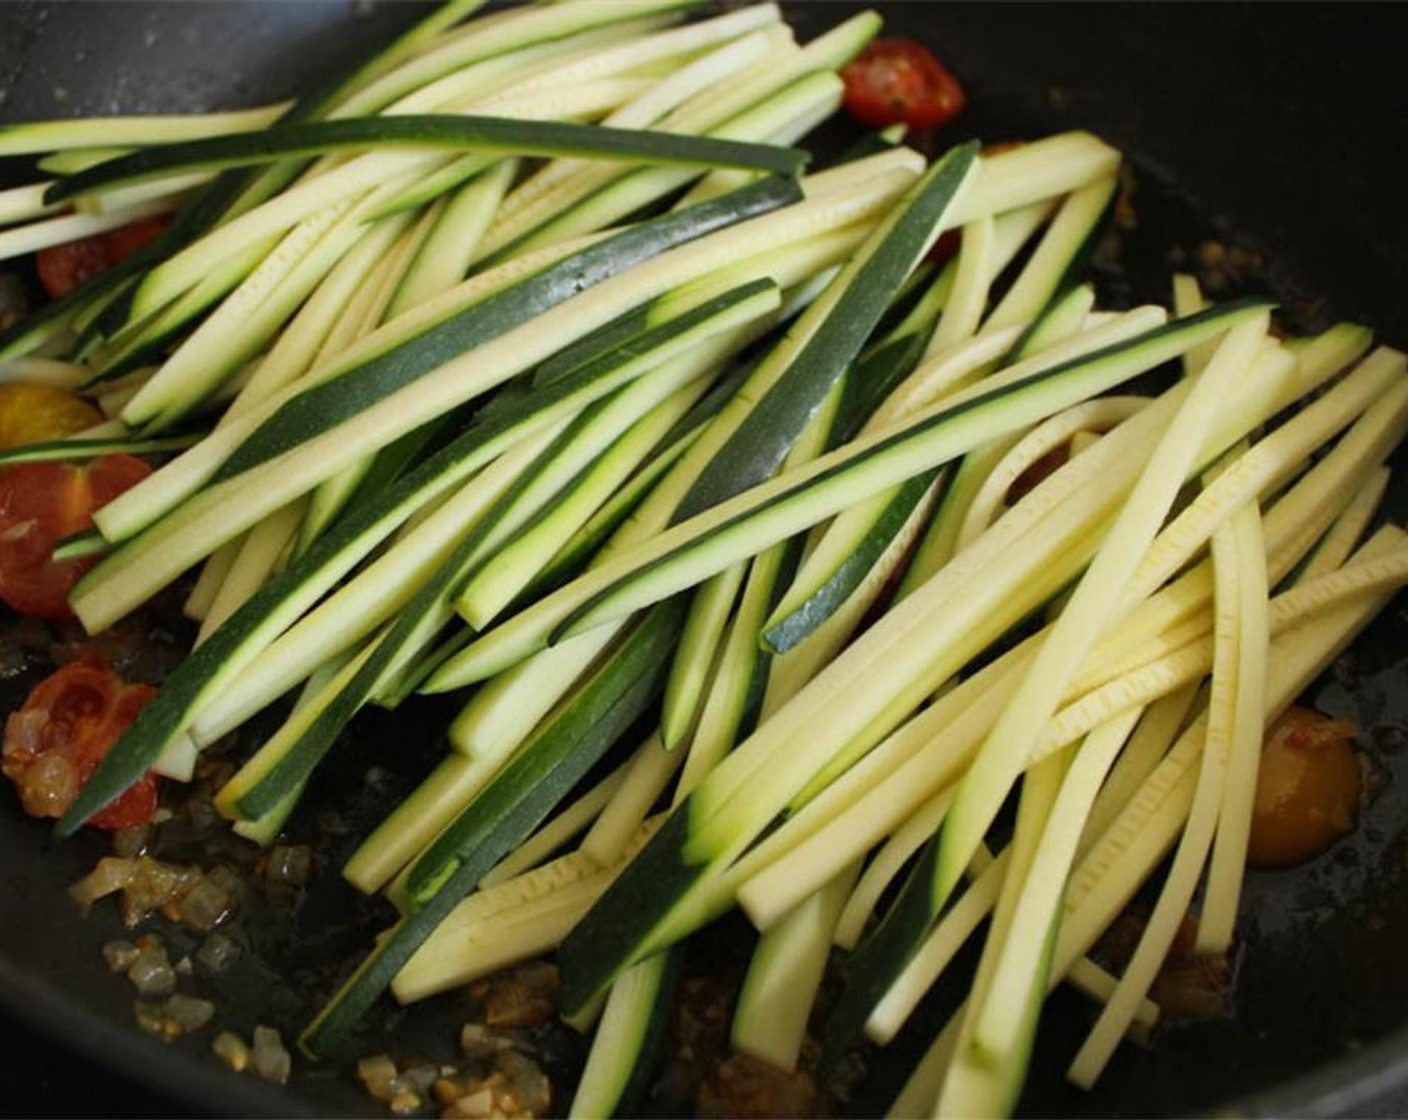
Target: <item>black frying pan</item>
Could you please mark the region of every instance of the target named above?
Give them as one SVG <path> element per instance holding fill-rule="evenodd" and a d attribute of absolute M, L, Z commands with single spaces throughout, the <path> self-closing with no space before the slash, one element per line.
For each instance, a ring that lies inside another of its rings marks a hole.
<path fill-rule="evenodd" d="M 1081 125 L 1098 131 L 1129 153 L 1141 172 L 1139 235 L 1128 268 L 1131 293 L 1167 270 L 1167 253 L 1211 233 L 1261 249 L 1273 264 L 1268 283 L 1305 324 L 1345 315 L 1371 323 L 1387 341 L 1408 344 L 1408 227 L 1401 204 L 1408 173 L 1408 90 L 1399 73 L 1398 14 L 1392 6 L 1060 6 L 891 4 L 886 7 L 893 31 L 925 38 L 965 80 L 973 104 L 955 132 L 1001 140 Z M 1362 746 L 1386 782 L 1354 838 L 1300 870 L 1251 876 L 1235 1016 L 1230 1022 L 1170 1033 L 1152 1055 L 1125 1050 L 1090 1097 L 1065 1088 L 1059 1075 L 1084 1009 L 1058 996 L 1043 1027 L 1024 1111 L 1040 1114 L 1145 1115 L 1219 1110 L 1272 1114 L 1408 1115 L 1408 763 L 1400 754 L 1408 732 L 1408 617 L 1395 605 L 1312 693 L 1320 706 L 1360 721 Z M 122 933 L 108 908 L 78 922 L 62 888 L 90 867 L 103 845 L 86 837 L 53 850 L 46 832 L 0 793 L 0 1029 L 5 1029 L 0 1095 L 9 1114 L 379 1113 L 337 1070 L 314 1070 L 285 1093 L 224 1073 L 203 1054 L 204 1038 L 167 1048 L 131 1026 L 131 990 L 100 963 L 101 943 Z M 254 104 L 303 90 L 415 15 L 409 4 L 207 2 L 0 4 L 0 119 Z M 247 1033 L 256 1020 L 295 1027 L 337 960 L 360 942 L 356 924 L 379 918 L 352 906 L 331 882 L 259 943 L 250 966 L 220 992 L 224 1020 Z M 375 807 L 359 776 L 389 737 L 363 725 L 364 734 L 318 796 L 369 814 Z M 410 1019 L 417 1046 L 445 1048 L 458 1005 L 448 998 Z M 807 33 L 839 19 L 849 4 L 797 3 L 792 18 Z M 1408 511 L 1408 483 L 1399 478 L 1389 501 L 1396 519 Z M 28 682 L 0 681 L 0 701 L 11 708 Z M 384 1044 L 391 1017 L 371 1026 L 366 1051 Z M 339 856 L 335 839 L 323 842 L 329 863 Z M 880 1058 L 875 1077 L 895 1072 Z"/>

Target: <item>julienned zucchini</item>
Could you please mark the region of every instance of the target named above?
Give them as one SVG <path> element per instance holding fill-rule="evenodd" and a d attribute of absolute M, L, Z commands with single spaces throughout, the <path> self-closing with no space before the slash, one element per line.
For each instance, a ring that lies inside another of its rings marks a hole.
<path fill-rule="evenodd" d="M 454 488 L 493 454 L 535 430 L 590 403 L 630 376 L 633 364 L 607 352 L 513 403 L 489 410 L 462 435 L 364 505 L 355 508 L 305 553 L 267 584 L 167 678 L 157 700 L 149 704 L 95 772 L 58 828 L 65 836 L 138 779 L 171 740 L 185 730 L 204 705 L 238 678 L 240 670 L 418 509 Z M 762 281 L 720 296 L 655 331 L 662 343 L 768 297 L 772 285 Z M 646 367 L 637 361 L 636 372 Z"/>
<path fill-rule="evenodd" d="M 638 17 L 670 10 L 679 6 L 678 0 L 654 0 L 616 5 L 572 4 L 545 11 L 529 8 L 488 17 L 460 29 L 440 44 L 438 34 L 481 6 L 480 0 L 452 0 L 427 16 L 351 72 L 338 77 L 297 101 L 280 119 L 282 123 L 309 122 L 378 112 L 401 96 L 438 79 L 454 68 L 564 40 L 604 25 L 627 23 Z M 177 260 L 186 260 L 207 234 L 273 198 L 305 170 L 308 160 L 284 159 L 256 171 L 232 170 L 221 174 L 140 261 L 148 273 L 106 309 L 94 328 L 106 338 L 150 317 L 198 281 L 214 261 L 180 279 L 170 275 Z"/>
<path fill-rule="evenodd" d="M 644 616 L 550 715 L 505 768 L 420 860 L 413 871 L 417 905 L 381 942 L 313 1022 L 300 1040 L 304 1049 L 315 1057 L 325 1055 L 338 1045 L 419 946 L 493 865 L 529 834 L 658 695 L 683 614 L 678 604 L 665 604 Z"/>
<path fill-rule="evenodd" d="M 897 537 L 923 499 L 938 472 L 928 472 L 899 486 L 852 551 L 801 603 L 786 607 L 796 589 L 789 589 L 778 609 L 781 617 L 767 625 L 761 638 L 774 653 L 784 653 L 799 644 L 848 600 Z M 922 315 L 914 325 L 902 324 L 900 330 L 858 360 L 846 383 L 848 398 L 841 409 L 848 426 L 836 441 L 838 445 L 854 437 L 898 384 L 911 373 L 922 358 L 934 319 Z M 805 578 L 807 567 L 803 565 L 798 578 Z"/>
<path fill-rule="evenodd" d="M 655 1059 L 666 1036 L 681 964 L 682 953 L 673 948 L 635 965 L 612 987 L 568 1115 L 575 1120 L 596 1120 L 602 1116 L 635 1116 L 655 1070 Z"/>
<path fill-rule="evenodd" d="M 301 732 L 277 761 L 237 796 L 240 812 L 249 817 L 260 817 L 302 782 L 332 745 L 343 728 L 393 673 L 430 644 L 453 614 L 449 601 L 468 575 L 479 570 L 509 527 L 521 528 L 540 508 L 549 514 L 557 504 L 570 499 L 572 489 L 591 468 L 589 460 L 599 455 L 601 441 L 619 432 L 618 397 L 636 414 L 638 399 L 664 396 L 681 374 L 693 374 L 692 366 L 685 366 L 671 378 L 646 377 L 585 409 L 469 532 L 437 572 L 420 589 L 377 640 L 371 653 Z M 717 299 L 646 336 L 655 344 L 622 357 L 607 355 L 602 362 L 622 368 L 655 364 L 669 356 L 669 351 L 775 306 L 778 293 L 766 280 Z M 553 480 L 564 471 L 559 460 L 578 476 L 559 488 Z M 538 492 L 556 488 L 562 491 L 546 497 Z M 557 390 L 567 382 L 559 380 L 551 386 Z"/>
<path fill-rule="evenodd" d="M 0 467 L 30 462 L 51 461 L 78 461 L 96 458 L 109 454 L 125 454 L 137 456 L 157 455 L 190 447 L 204 437 L 202 433 L 185 435 L 176 435 L 150 439 L 92 439 L 78 438 L 29 444 L 0 451 Z"/>
<path fill-rule="evenodd" d="M 817 544 L 765 633 L 765 640 L 777 653 L 793 649 L 842 608 L 909 524 L 938 474 L 929 472 L 840 516 Z M 870 418 L 904 377 L 914 370 L 929 348 L 935 321 L 947 299 L 952 273 L 947 269 L 888 339 L 866 356 L 852 383 L 867 387 L 871 399 L 849 412 L 860 422 Z M 1070 246 L 1069 219 L 1055 223 L 1001 304 L 984 323 L 984 331 L 1021 320 L 1031 306 L 1072 269 L 1081 251 Z M 1000 369 L 1024 356 L 1025 347 L 1035 342 L 1038 317 L 996 367 Z M 995 267 L 1012 254 L 1001 247 Z M 1103 198 L 1111 192 L 1107 183 L 1099 183 Z M 1092 192 L 1088 189 L 1071 197 L 1082 200 Z M 1083 221 L 1089 204 L 1076 210 Z M 1061 210 L 1062 220 L 1071 210 L 1069 202 Z M 942 485 L 946 490 L 953 478 L 951 472 Z M 1019 247 L 1018 239 L 1012 238 L 1012 251 Z"/>
<path fill-rule="evenodd" d="M 711 203 L 648 221 L 589 247 L 491 297 L 388 352 L 291 398 L 241 444 L 212 479 L 212 483 L 232 478 L 333 427 L 443 363 L 536 317 L 547 309 L 666 250 L 732 224 L 796 201 L 801 195 L 794 180 L 771 177 Z"/>
<path fill-rule="evenodd" d="M 668 819 L 658 834 L 563 945 L 560 956 L 564 979 L 564 1005 L 569 1012 L 591 1001 L 622 968 L 640 954 L 674 941 L 714 905 L 700 900 L 712 897 L 710 884 L 720 872 L 725 846 L 744 844 L 752 830 L 767 823 L 755 812 L 746 826 L 708 816 L 702 807 L 710 801 L 702 787 Z M 1191 317 L 1075 364 L 1074 369 L 1104 369 L 1107 375 L 1128 377 L 1185 348 L 1207 333 L 1218 333 L 1240 319 L 1260 313 L 1261 305 L 1243 305 L 1213 317 Z M 1020 397 L 1021 389 L 1008 385 L 997 393 L 997 401 L 1010 394 Z M 779 812 L 791 794 L 786 788 L 777 790 Z M 990 392 L 968 397 L 971 403 L 989 397 L 989 406 L 996 407 Z M 726 835 L 733 838 L 720 848 Z M 825 471 L 826 459 L 817 464 Z"/>
<path fill-rule="evenodd" d="M 784 653 L 794 648 L 809 636 L 847 601 L 904 529 L 941 473 L 942 467 L 922 473 L 902 483 L 870 523 L 865 537 L 831 571 L 827 579 L 815 588 L 801 603 L 767 626 L 761 638 L 774 653 Z"/>
<path fill-rule="evenodd" d="M 249 463 L 299 444 L 325 429 L 331 418 L 318 412 L 320 400 L 337 407 L 338 416 L 356 408 L 344 395 L 357 388 L 374 403 L 379 391 L 417 378 L 460 354 L 462 348 L 531 318 L 536 309 L 573 296 L 573 286 L 623 270 L 665 243 L 673 244 L 796 201 L 799 189 L 792 180 L 770 178 L 739 192 L 709 209 L 702 207 L 627 231 L 616 245 L 620 253 L 594 253 L 578 263 L 581 274 L 559 257 L 560 267 L 536 274 L 497 295 L 474 303 L 446 319 L 417 320 L 410 331 L 391 330 L 388 343 L 369 343 L 365 359 L 339 368 L 335 378 L 303 392 L 291 392 L 288 401 L 250 431 L 247 438 L 224 439 L 218 455 L 235 454 Z M 97 521 L 108 537 L 126 540 L 170 513 L 201 484 L 171 470 L 154 475 L 145 491 L 138 486 L 98 513 Z M 225 473 L 236 473 L 223 458 L 216 458 L 201 470 L 212 473 L 224 461 Z M 155 400 L 152 407 L 159 411 L 163 402 Z M 90 579 L 106 578 L 96 570 Z M 605 241 L 591 247 L 602 250 Z"/>
<path fill-rule="evenodd" d="M 916 185 L 865 243 L 823 296 L 809 308 L 776 353 L 786 361 L 785 369 L 733 432 L 729 440 L 704 469 L 676 509 L 673 520 L 679 522 L 772 476 L 804 426 L 870 335 L 899 288 L 934 237 L 940 221 L 968 183 L 978 151 L 976 142 L 950 150 Z"/>
<path fill-rule="evenodd" d="M 698 167 L 724 167 L 795 176 L 806 163 L 806 152 L 776 146 L 640 130 L 473 116 L 425 115 L 343 119 L 273 125 L 263 130 L 143 149 L 55 182 L 45 193 L 45 202 L 54 203 L 90 193 L 157 179 L 180 172 L 249 166 L 292 157 L 304 157 L 348 150 L 397 148 L 467 150 L 529 156 L 582 157 Z"/>
<path fill-rule="evenodd" d="M 190 244 L 228 217 L 274 194 L 294 178 L 303 164 L 291 162 L 266 168 L 256 175 L 241 171 L 226 172 L 215 179 L 153 243 L 83 287 L 75 295 L 91 290 L 96 295 L 112 281 L 131 279 Z M 278 119 L 284 122 L 316 120 L 384 69 L 392 67 L 421 48 L 432 37 L 482 6 L 483 0 L 450 0 L 385 46 L 377 51 L 349 73 L 338 76 L 287 108 Z M 143 282 L 140 278 L 120 292 L 93 322 L 90 328 L 94 337 L 110 337 L 129 325 Z"/>
<path fill-rule="evenodd" d="M 940 465 L 987 440 L 1117 385 L 1183 352 L 1191 344 L 1217 334 L 1265 307 L 1262 301 L 1240 301 L 1176 321 L 1136 337 L 1010 382 L 1000 379 L 922 411 L 904 423 L 857 440 L 797 470 L 787 472 L 680 524 L 609 561 L 494 629 L 447 662 L 427 684 L 426 691 L 444 691 L 487 678 L 538 649 L 662 599 L 865 498 Z"/>

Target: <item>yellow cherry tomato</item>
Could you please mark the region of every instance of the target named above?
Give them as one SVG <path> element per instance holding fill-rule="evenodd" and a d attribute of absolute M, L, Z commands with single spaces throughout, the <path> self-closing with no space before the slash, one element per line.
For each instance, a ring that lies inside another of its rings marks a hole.
<path fill-rule="evenodd" d="M 104 417 L 95 406 L 71 392 L 54 386 L 25 383 L 0 384 L 0 450 L 66 437 L 100 423 Z"/>

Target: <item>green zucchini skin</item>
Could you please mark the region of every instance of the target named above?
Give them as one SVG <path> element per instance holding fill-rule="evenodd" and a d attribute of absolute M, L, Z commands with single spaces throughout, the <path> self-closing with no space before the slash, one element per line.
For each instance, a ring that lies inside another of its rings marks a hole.
<path fill-rule="evenodd" d="M 763 632 L 762 641 L 775 653 L 785 653 L 811 634 L 843 605 L 883 555 L 944 468 L 938 468 L 901 484 L 861 545 L 801 607 Z M 935 322 L 931 321 L 921 328 L 885 340 L 857 361 L 845 384 L 845 397 L 839 410 L 832 444 L 837 447 L 855 437 L 864 424 L 889 395 L 918 365 Z"/>
<path fill-rule="evenodd" d="M 1211 324 L 1226 321 L 1229 325 L 1246 314 L 1267 306 L 1265 301 L 1253 298 L 1226 303 L 1166 324 L 1144 334 L 1038 372 L 1018 383 L 979 393 L 881 438 L 859 458 L 842 456 L 814 474 L 739 511 L 701 535 L 681 541 L 672 549 L 647 561 L 576 605 L 549 633 L 550 644 L 571 636 L 580 627 L 607 620 L 601 615 L 628 594 L 710 548 L 712 542 L 725 533 L 739 533 L 808 494 L 841 481 L 873 459 L 912 446 L 925 444 L 928 437 L 967 416 L 1000 407 L 1003 399 L 1065 376 L 1103 370 L 1107 363 L 1117 363 L 1125 356 L 1147 350 L 1159 352 L 1166 343 L 1175 354 L 1184 337 L 1194 336 Z M 1136 374 L 1124 373 L 1118 380 L 1127 380 Z"/>
<path fill-rule="evenodd" d="M 453 592 L 471 575 L 471 560 L 502 515 L 534 480 L 537 472 L 530 470 L 509 489 L 495 506 L 465 538 L 397 616 L 366 661 L 283 756 L 237 801 L 240 812 L 250 819 L 258 819 L 307 781 L 313 770 L 335 744 L 339 735 L 381 686 L 402 652 L 415 649 L 414 643 L 434 640 L 421 632 L 422 623 L 444 609 Z M 559 449 L 569 444 L 579 427 L 590 419 L 597 406 L 590 406 L 543 452 L 540 462 L 551 463 Z"/>
<path fill-rule="evenodd" d="M 245 169 L 222 172 L 183 210 L 157 240 L 120 265 L 132 264 L 130 275 L 138 275 L 194 242 L 233 213 L 239 213 L 278 192 L 306 168 L 307 161 L 290 160 L 280 167 L 267 167 L 257 173 Z M 424 41 L 481 8 L 484 0 L 448 0 L 385 46 L 374 47 L 361 62 L 342 74 L 333 76 L 294 102 L 278 121 L 282 125 L 321 119 L 364 83 L 401 61 Z M 111 337 L 131 322 L 141 288 L 141 282 L 129 286 L 94 322 L 89 333 L 94 337 Z M 96 285 L 118 269 L 112 269 L 89 282 Z"/>
<path fill-rule="evenodd" d="M 450 615 L 447 604 L 487 557 L 476 560 L 486 538 L 498 528 L 503 516 L 537 480 L 540 471 L 535 467 L 518 480 L 474 529 L 464 539 L 435 574 L 417 592 L 364 663 L 284 755 L 237 802 L 242 813 L 251 818 L 261 817 L 303 784 L 315 766 L 334 745 L 339 734 L 363 706 L 384 687 L 398 659 L 404 655 L 419 656 L 436 635 L 426 629 L 442 630 Z M 734 307 L 775 288 L 770 280 L 759 280 L 724 293 L 642 335 L 631 344 L 605 353 L 576 371 L 576 380 L 596 381 L 598 366 L 604 374 L 656 350 Z M 583 428 L 590 426 L 611 398 L 607 397 L 585 408 L 537 461 L 541 467 L 553 463 L 561 449 L 570 448 Z M 570 498 L 575 482 L 569 482 L 544 507 L 545 513 Z M 566 377 L 550 383 L 547 390 L 559 390 L 569 382 Z"/>
<path fill-rule="evenodd" d="M 66 814 L 55 826 L 56 835 L 64 837 L 76 832 L 88 818 L 116 798 L 147 771 L 167 744 L 190 725 L 212 681 L 255 638 L 262 626 L 305 587 L 332 569 L 336 572 L 347 551 L 369 536 L 373 548 L 401 523 L 395 513 L 452 468 L 461 448 L 453 445 L 382 495 L 380 500 L 353 511 L 335 530 L 322 537 L 307 553 L 269 581 L 166 678 L 160 690 L 95 769 Z"/>
<path fill-rule="evenodd" d="M 636 339 L 649 328 L 652 310 L 655 300 L 629 310 L 618 318 L 591 332 L 539 364 L 529 375 L 531 385 L 536 388 L 549 384 L 569 374 L 586 361 L 593 360 L 600 354 L 628 344 Z"/>
<path fill-rule="evenodd" d="M 148 440 L 114 439 L 74 439 L 46 441 L 0 451 L 0 468 L 23 463 L 57 461 L 83 461 L 109 454 L 152 455 L 183 449 L 191 446 L 202 438 L 202 434 L 180 435 Z"/>
<path fill-rule="evenodd" d="M 557 954 L 562 980 L 560 1002 L 564 1015 L 580 1014 L 614 979 L 621 969 L 640 957 L 639 949 L 668 922 L 678 902 L 704 881 L 713 868 L 710 863 L 693 863 L 685 856 L 692 830 L 692 796 L 681 803 L 667 818 L 657 832 L 562 943 Z"/>
<path fill-rule="evenodd" d="M 0 333 L 0 361 L 5 361 L 28 354 L 39 348 L 51 336 L 64 330 L 71 319 L 93 301 L 103 298 L 132 279 L 142 268 L 138 253 L 92 278 L 73 291 L 24 316 Z"/>
<path fill-rule="evenodd" d="M 337 425 L 453 358 L 524 323 L 583 290 L 674 247 L 724 227 L 795 202 L 802 196 L 795 180 L 771 176 L 711 202 L 645 222 L 583 250 L 436 325 L 412 339 L 290 399 L 248 437 L 214 475 L 212 485 L 238 475 Z"/>
<path fill-rule="evenodd" d="M 687 797 L 672 811 L 658 831 L 564 941 L 557 954 L 562 975 L 561 1003 L 566 1015 L 577 1014 L 609 986 L 621 968 L 639 958 L 639 950 L 672 919 L 677 904 L 718 869 L 713 861 L 693 862 L 687 854 L 692 834 L 692 797 Z M 733 738 L 735 745 L 756 727 L 765 692 L 771 656 L 765 649 L 754 647 L 754 662 L 740 700 L 738 722 Z M 763 576 L 772 583 L 764 607 L 769 610 L 789 581 L 801 556 L 803 540 L 799 535 L 782 544 L 776 567 Z M 622 878 L 633 878 L 634 885 L 623 891 L 618 888 Z M 676 946 L 664 946 L 662 952 L 677 952 Z M 749 584 L 759 574 L 756 568 L 749 575 Z"/>
<path fill-rule="evenodd" d="M 886 340 L 858 359 L 846 381 L 845 395 L 838 412 L 837 422 L 828 450 L 856 438 L 866 423 L 892 392 L 918 366 L 935 322 L 929 322 L 926 329 L 914 331 Z"/>
<path fill-rule="evenodd" d="M 642 951 L 662 947 L 660 942 L 695 929 L 701 904 L 706 910 L 713 901 L 708 891 L 724 867 L 706 852 L 690 859 L 698 792 L 678 806 L 632 864 L 625 869 L 564 943 L 558 955 L 563 974 L 563 1005 L 569 1015 L 581 1009 Z M 1055 368 L 1076 370 L 1087 365 L 1100 366 L 1130 351 L 1147 348 L 1155 354 L 1176 353 L 1183 340 L 1201 335 L 1213 324 L 1230 323 L 1266 306 L 1264 301 L 1252 299 L 1237 302 L 1168 323 L 1133 339 Z M 927 910 L 932 873 L 912 889 L 923 893 L 914 905 Z M 959 411 L 982 407 L 983 394 L 967 401 Z M 896 921 L 898 930 L 908 929 L 908 907 Z M 917 425 L 921 430 L 942 420 Z M 883 443 L 907 437 L 900 433 Z M 1012 387 L 997 390 L 1000 397 Z M 1032 379 L 1050 376 L 1049 370 Z M 570 629 L 570 618 L 560 629 Z"/>
<path fill-rule="evenodd" d="M 581 574 L 600 547 L 637 507 L 648 491 L 648 485 L 627 502 L 618 504 L 605 517 L 606 507 L 592 518 L 509 607 L 509 613 L 520 610 Z M 641 469 L 643 473 L 661 470 L 661 459 L 668 458 L 672 463 L 680 447 L 693 439 L 710 419 L 717 415 L 743 384 L 751 368 L 751 363 L 743 362 L 723 375 L 659 443 Z M 417 678 L 417 687 L 446 659 L 472 639 L 473 634 L 464 630 L 456 636 L 454 651 L 438 656 L 433 667 L 428 662 Z"/>
<path fill-rule="evenodd" d="M 101 554 L 107 551 L 110 547 L 100 533 L 92 529 L 72 534 L 56 542 L 51 554 L 52 559 L 59 562 Z"/>
<path fill-rule="evenodd" d="M 895 900 L 880 923 L 855 950 L 845 967 L 845 985 L 828 1018 L 818 1069 L 823 1072 L 837 1068 L 849 1050 L 860 1042 L 865 1021 L 924 940 L 936 919 L 932 888 L 938 859 L 938 842 L 936 837 L 928 840 Z"/>
<path fill-rule="evenodd" d="M 144 182 L 185 171 L 245 167 L 287 158 L 308 157 L 341 151 L 376 148 L 438 149 L 495 152 L 514 155 L 616 159 L 664 165 L 739 169 L 792 176 L 804 168 L 808 155 L 800 149 L 684 135 L 559 122 L 432 114 L 308 121 L 272 125 L 264 129 L 142 149 L 55 182 L 45 193 L 45 203 L 55 203 L 100 190 Z"/>
<path fill-rule="evenodd" d="M 322 1057 L 336 1048 L 414 952 L 499 858 L 532 832 L 589 769 L 659 696 L 667 663 L 682 621 L 682 604 L 670 603 L 648 612 L 522 749 L 417 865 L 436 872 L 433 883 L 423 883 L 417 906 L 390 933 L 313 1022 L 300 1040 L 304 1050 Z"/>
<path fill-rule="evenodd" d="M 511 765 L 529 775 L 524 789 L 555 790 L 563 796 L 661 690 L 670 653 L 677 643 L 685 612 L 682 600 L 672 600 L 653 608 L 593 673 L 591 679 L 566 700 L 524 746 Z M 480 833 L 495 826 L 493 816 L 476 801 L 421 856 L 407 878 L 408 893 L 420 905 L 438 892 L 439 884 L 475 853 Z M 621 697 L 631 698 L 632 717 L 618 727 L 612 723 L 614 713 L 623 702 Z"/>
<path fill-rule="evenodd" d="M 661 976 L 644 1030 L 639 1050 L 634 1057 L 631 1074 L 621 1093 L 614 1115 L 623 1116 L 638 1116 L 653 1083 L 658 1063 L 666 1037 L 683 968 L 683 953 L 676 947 L 665 950 Z"/>
<path fill-rule="evenodd" d="M 885 552 L 922 500 L 930 485 L 944 468 L 935 468 L 902 483 L 873 524 L 864 541 L 845 560 L 804 604 L 764 632 L 763 639 L 773 653 L 784 653 L 798 645 L 845 603 Z"/>
<path fill-rule="evenodd" d="M 918 186 L 907 209 L 885 239 L 856 272 L 846 290 L 787 369 L 700 474 L 675 511 L 671 523 L 678 523 L 772 476 L 799 435 L 835 383 L 861 349 L 916 262 L 928 238 L 966 178 L 979 151 L 977 142 L 953 149 Z"/>
<path fill-rule="evenodd" d="M 347 551 L 372 535 L 373 545 L 395 529 L 395 513 L 432 489 L 478 451 L 599 380 L 613 369 L 620 358 L 608 352 L 540 388 L 481 411 L 465 432 L 361 506 L 353 507 L 303 554 L 259 590 L 180 665 L 96 769 L 57 828 L 59 836 L 69 835 L 145 773 L 170 740 L 186 728 L 195 714 L 211 681 L 291 597 L 340 563 Z M 670 337 L 770 287 L 771 281 L 760 280 L 723 294 L 656 330 L 656 337 Z"/>

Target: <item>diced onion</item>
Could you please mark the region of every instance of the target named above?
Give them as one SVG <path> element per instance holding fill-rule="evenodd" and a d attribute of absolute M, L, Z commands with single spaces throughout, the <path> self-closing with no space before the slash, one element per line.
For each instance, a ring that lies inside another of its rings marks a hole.
<path fill-rule="evenodd" d="M 257 1026 L 253 1033 L 253 1044 L 250 1056 L 251 1065 L 255 1073 L 265 1080 L 278 1084 L 286 1084 L 291 1070 L 291 1057 L 284 1045 L 277 1029 L 265 1026 Z"/>

